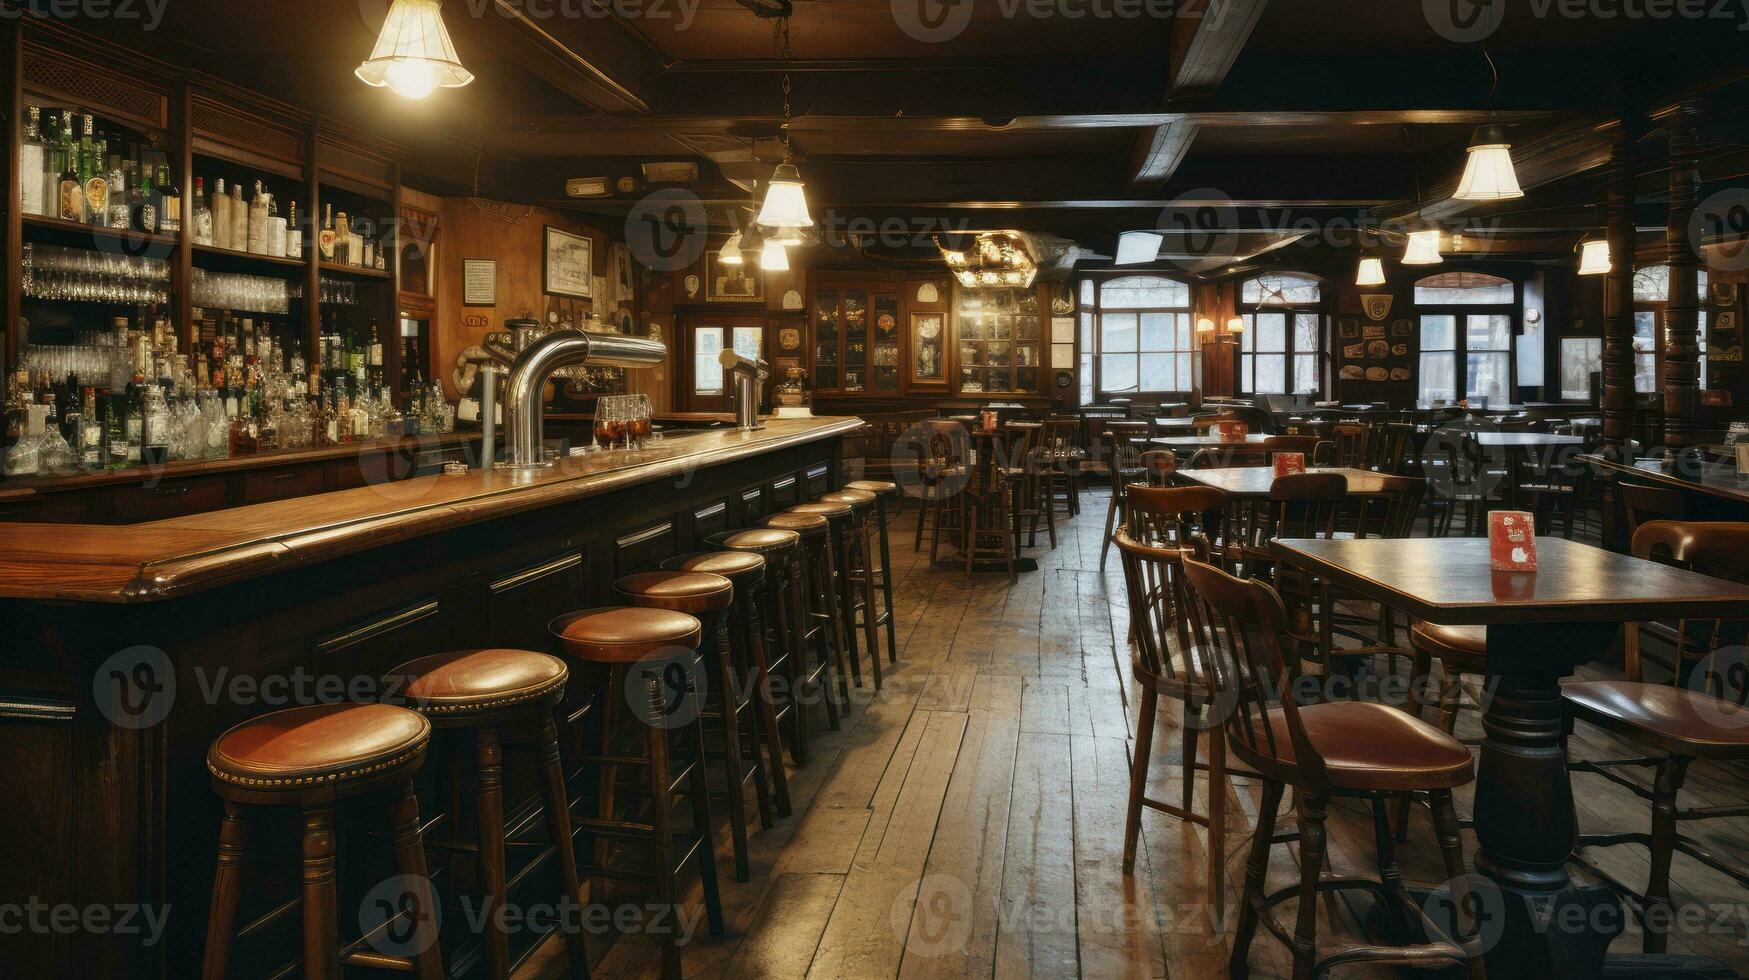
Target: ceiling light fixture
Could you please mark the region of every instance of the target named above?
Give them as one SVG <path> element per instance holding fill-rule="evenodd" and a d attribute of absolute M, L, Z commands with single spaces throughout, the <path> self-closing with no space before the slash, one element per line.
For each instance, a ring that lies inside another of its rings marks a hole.
<path fill-rule="evenodd" d="M 439 0 L 394 0 L 383 24 L 371 56 L 354 71 L 359 79 L 375 87 L 387 87 L 406 98 L 423 99 L 440 87 L 460 87 L 468 85 L 475 78 L 461 64 L 442 21 Z"/>
<path fill-rule="evenodd" d="M 1468 147 L 1466 165 L 1453 199 L 1471 201 L 1492 201 L 1521 198 L 1523 194 L 1517 179 L 1508 143 L 1503 128 L 1497 125 L 1486 125 L 1476 130 Z"/>
<path fill-rule="evenodd" d="M 1440 233 L 1438 229 L 1426 229 L 1409 233 L 1406 247 L 1401 262 L 1406 265 L 1425 265 L 1438 264 L 1442 262 L 1439 243 Z"/>
<path fill-rule="evenodd" d="M 782 132 L 784 156 L 768 183 L 766 195 L 755 222 L 764 230 L 766 239 L 799 245 L 804 242 L 814 226 L 805 197 L 805 188 L 798 170 L 793 164 L 790 141 L 791 81 L 787 66 L 791 59 L 789 24 L 787 16 L 778 19 L 774 34 L 780 57 L 787 67 L 782 78 L 783 108 Z"/>
<path fill-rule="evenodd" d="M 1119 236 L 1114 264 L 1120 266 L 1152 262 L 1157 259 L 1164 237 L 1161 233 L 1150 231 L 1123 231 Z"/>
<path fill-rule="evenodd" d="M 1381 259 L 1374 257 L 1362 257 L 1359 262 L 1355 284 L 1359 286 L 1380 286 L 1386 283 Z"/>
<path fill-rule="evenodd" d="M 1228 320 L 1227 325 L 1228 332 L 1236 334 L 1244 332 L 1245 326 L 1245 322 L 1243 316 L 1235 315 Z"/>
<path fill-rule="evenodd" d="M 776 241 L 767 239 L 762 246 L 759 262 L 763 270 L 768 272 L 777 271 L 788 271 L 790 268 L 787 257 L 787 251 L 784 245 Z"/>
<path fill-rule="evenodd" d="M 1032 285 L 1039 270 L 1028 249 L 1024 238 L 1018 231 L 997 231 L 979 233 L 970 252 L 949 249 L 937 238 L 936 243 L 945 263 L 961 285 L 969 288 L 1009 286 L 1025 288 Z"/>
<path fill-rule="evenodd" d="M 1607 239 L 1589 239 L 1582 243 L 1579 269 L 1578 275 L 1593 275 L 1606 274 L 1611 271 L 1611 258 Z"/>

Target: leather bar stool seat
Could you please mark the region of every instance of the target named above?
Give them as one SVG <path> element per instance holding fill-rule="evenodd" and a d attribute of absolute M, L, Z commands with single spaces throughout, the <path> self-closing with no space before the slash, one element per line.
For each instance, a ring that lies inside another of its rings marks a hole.
<path fill-rule="evenodd" d="M 830 525 L 829 519 L 821 513 L 796 513 L 791 510 L 767 517 L 762 523 L 764 528 L 771 529 L 792 531 L 804 538 L 814 538 L 827 533 Z"/>
<path fill-rule="evenodd" d="M 696 649 L 701 635 L 701 625 L 696 618 L 686 613 L 660 608 L 620 606 L 590 608 L 561 615 L 551 622 L 549 630 L 558 638 L 564 653 L 585 662 L 603 664 L 625 664 L 637 662 L 653 652 L 679 647 Z"/>
<path fill-rule="evenodd" d="M 562 698 L 569 673 L 564 661 L 548 654 L 516 649 L 481 649 L 440 653 L 410 661 L 395 669 L 390 676 L 409 678 L 401 692 L 416 710 L 443 725 L 443 721 L 530 707 L 553 707 Z"/>
<path fill-rule="evenodd" d="M 218 782 L 259 792 L 298 791 L 323 786 L 336 797 L 347 796 L 354 783 L 380 783 L 418 770 L 429 742 L 431 725 L 422 715 L 397 706 L 378 704 L 319 704 L 288 709 L 253 718 L 226 731 L 210 747 L 207 760 L 209 771 Z"/>
<path fill-rule="evenodd" d="M 875 505 L 877 498 L 873 492 L 846 489 L 840 491 L 824 494 L 817 498 L 817 502 L 837 502 L 850 504 L 855 512 L 866 512 Z"/>
<path fill-rule="evenodd" d="M 706 539 L 711 546 L 735 551 L 748 552 L 764 556 L 782 552 L 799 544 L 799 534 L 795 531 L 773 528 L 758 528 L 713 534 Z M 813 523 L 822 530 L 826 528 L 827 523 L 823 520 Z"/>
<path fill-rule="evenodd" d="M 1691 758 L 1741 758 L 1749 744 L 1749 727 L 1740 723 L 1746 708 L 1707 693 L 1663 683 L 1620 681 L 1575 681 L 1562 684 L 1563 699 L 1577 716 L 1594 725 L 1644 743 L 1653 748 Z"/>
<path fill-rule="evenodd" d="M 731 551 L 701 552 L 676 556 L 665 560 L 660 567 L 665 571 L 691 572 L 716 575 L 729 579 L 738 591 L 761 580 L 765 572 L 765 560 L 760 554 L 750 551 Z"/>
<path fill-rule="evenodd" d="M 630 599 L 635 599 L 638 606 L 671 610 L 699 616 L 727 609 L 734 598 L 733 582 L 723 576 L 700 572 L 655 571 L 625 576 L 615 581 L 615 592 Z"/>
<path fill-rule="evenodd" d="M 896 482 L 875 480 L 859 480 L 846 483 L 844 490 L 849 491 L 858 491 L 876 494 L 878 496 L 890 496 L 898 494 L 899 488 Z"/>
<path fill-rule="evenodd" d="M 814 502 L 795 506 L 787 509 L 782 513 L 823 516 L 830 521 L 841 521 L 849 519 L 855 510 L 851 502 L 826 500 L 823 498 Z M 768 519 L 767 526 L 772 526 Z"/>
<path fill-rule="evenodd" d="M 1425 650 L 1440 660 L 1460 665 L 1463 673 L 1480 673 L 1485 667 L 1486 643 L 1486 628 L 1479 626 L 1450 626 L 1417 620 L 1412 623 L 1410 632 L 1412 647 Z"/>

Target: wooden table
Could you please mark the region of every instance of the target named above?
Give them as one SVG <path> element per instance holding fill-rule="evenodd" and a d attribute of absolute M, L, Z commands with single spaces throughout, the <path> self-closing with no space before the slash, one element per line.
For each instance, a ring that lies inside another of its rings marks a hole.
<path fill-rule="evenodd" d="M 1581 445 L 1586 441 L 1583 437 L 1578 436 L 1531 432 L 1505 432 L 1484 431 L 1475 433 L 1473 437 L 1479 445 L 1485 448 L 1499 448 L 1513 450 Z"/>
<path fill-rule="evenodd" d="M 1247 434 L 1243 440 L 1222 439 L 1217 433 L 1211 431 L 1200 435 L 1155 437 L 1148 440 L 1149 444 L 1156 448 L 1193 451 L 1197 449 L 1248 446 L 1261 447 L 1270 436 L 1256 433 Z"/>
<path fill-rule="evenodd" d="M 1625 919 L 1617 897 L 1602 883 L 1576 885 L 1565 870 L 1575 824 L 1572 789 L 1560 742 L 1564 723 L 1559 680 L 1606 651 L 1624 621 L 1738 615 L 1749 605 L 1749 587 L 1553 537 L 1538 537 L 1540 571 L 1533 573 L 1492 572 L 1486 538 L 1324 540 L 1292 539 L 1271 542 L 1272 553 L 1337 585 L 1433 623 L 1486 626 L 1488 691 L 1474 806 L 1478 870 L 1498 885 L 1503 900 L 1492 910 L 1484 896 L 1480 915 L 1501 914 L 1500 938 L 1486 954 L 1491 980 L 1516 977 L 1595 977 L 1601 975 L 1607 947 Z M 1538 923 L 1582 923 L 1574 929 L 1545 928 Z"/>
<path fill-rule="evenodd" d="M 1741 505 L 1749 504 L 1749 474 L 1740 473 L 1733 463 L 1667 466 L 1662 460 L 1640 459 L 1626 463 L 1600 455 L 1582 455 L 1579 460 L 1638 481 L 1669 487 L 1736 505 L 1732 510 L 1732 518 L 1741 519 Z"/>
<path fill-rule="evenodd" d="M 1253 499 L 1267 497 L 1275 478 L 1272 466 L 1250 466 L 1199 470 L 1183 469 L 1174 473 L 1174 479 L 1181 479 L 1219 489 L 1233 497 Z M 1385 475 L 1365 470 L 1341 467 L 1308 467 L 1306 473 L 1338 474 L 1346 478 L 1349 494 L 1376 494 L 1383 490 L 1386 479 Z"/>

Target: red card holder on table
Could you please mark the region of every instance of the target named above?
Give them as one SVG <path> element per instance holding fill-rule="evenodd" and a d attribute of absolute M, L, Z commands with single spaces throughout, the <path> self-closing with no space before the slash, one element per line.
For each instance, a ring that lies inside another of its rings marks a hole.
<path fill-rule="evenodd" d="M 1248 424 L 1242 421 L 1222 421 L 1216 423 L 1218 435 L 1222 441 L 1243 441 L 1249 433 Z"/>
<path fill-rule="evenodd" d="M 1492 570 L 1503 571 L 1536 571 L 1537 565 L 1534 516 L 1529 512 L 1511 511 L 1494 511 L 1489 514 L 1490 560 Z"/>
<path fill-rule="evenodd" d="M 1304 454 L 1299 452 L 1277 452 L 1272 455 L 1273 476 L 1279 478 L 1284 476 L 1304 473 L 1306 470 Z"/>

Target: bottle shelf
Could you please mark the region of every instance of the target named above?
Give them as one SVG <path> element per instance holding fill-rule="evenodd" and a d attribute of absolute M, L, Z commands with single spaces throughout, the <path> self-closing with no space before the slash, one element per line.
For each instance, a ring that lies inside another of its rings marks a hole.
<path fill-rule="evenodd" d="M 22 215 L 22 225 L 26 240 L 96 248 L 119 245 L 131 255 L 146 251 L 145 246 L 162 246 L 164 254 L 179 241 L 176 234 L 148 233 L 132 229 L 122 229 L 91 225 L 38 215 Z"/>
<path fill-rule="evenodd" d="M 336 276 L 354 278 L 363 280 L 384 281 L 392 278 L 392 273 L 382 270 L 329 262 L 320 262 L 319 267 L 322 272 Z"/>
<path fill-rule="evenodd" d="M 307 268 L 308 262 L 300 258 L 283 258 L 195 243 L 191 243 L 194 266 L 213 271 L 230 272 L 249 272 L 273 275 L 284 275 L 291 271 L 300 272 Z"/>

